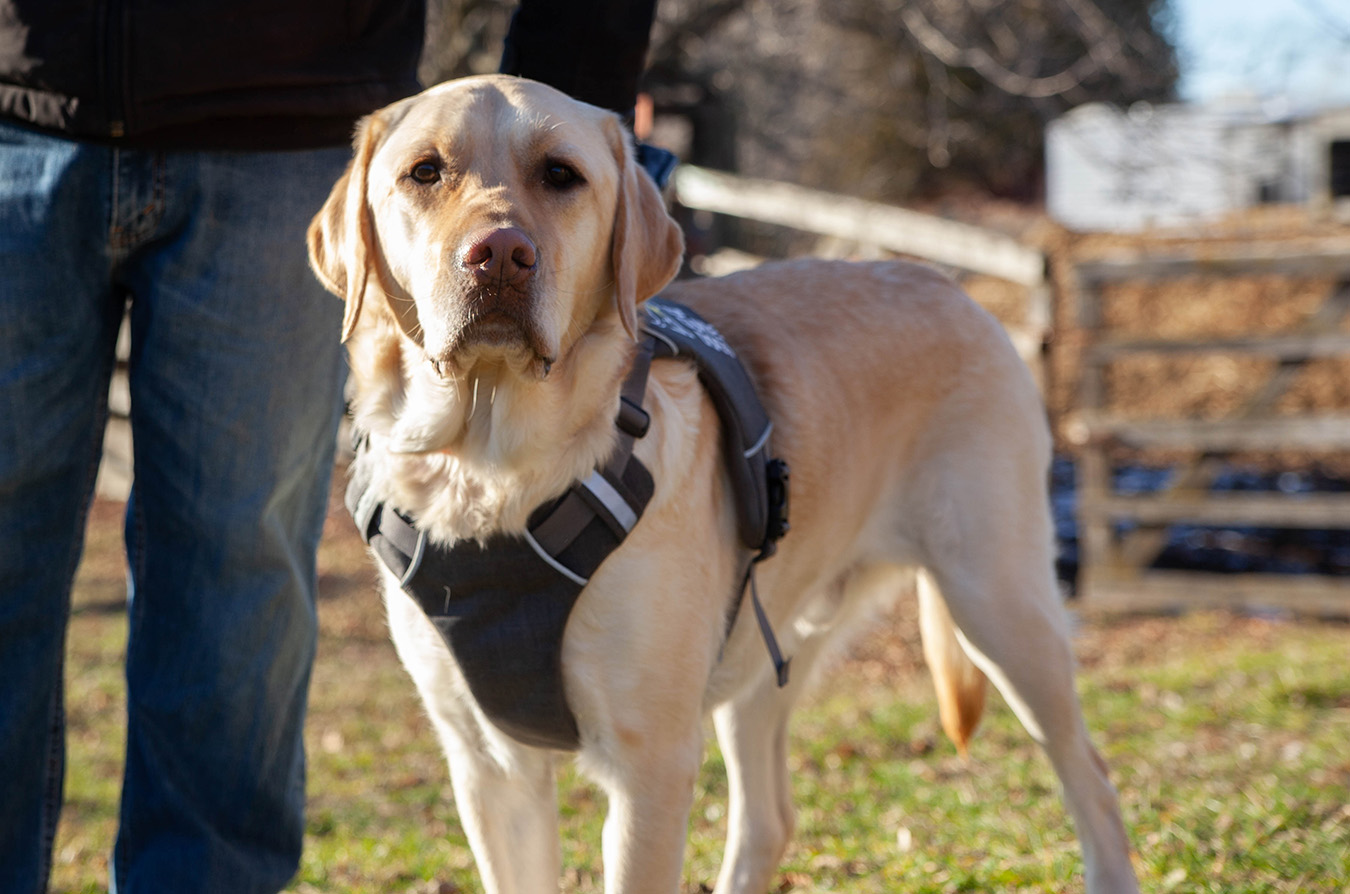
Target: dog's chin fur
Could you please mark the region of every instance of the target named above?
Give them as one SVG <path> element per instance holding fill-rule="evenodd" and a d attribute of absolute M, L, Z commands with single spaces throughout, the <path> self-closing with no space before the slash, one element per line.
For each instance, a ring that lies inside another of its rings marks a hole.
<path fill-rule="evenodd" d="M 462 378 L 473 375 L 476 366 L 506 366 L 523 376 L 546 377 L 558 351 L 557 338 L 544 333 L 531 317 L 519 318 L 512 313 L 484 314 L 468 320 L 446 339 L 446 346 L 438 352 L 427 346 L 427 355 L 434 367 Z"/>
<path fill-rule="evenodd" d="M 376 378 L 356 372 L 362 380 L 352 407 L 356 428 L 369 435 L 368 450 L 356 460 L 373 469 L 373 484 L 385 499 L 413 517 L 434 539 L 447 541 L 523 531 L 531 511 L 588 473 L 614 449 L 616 432 L 613 422 L 619 391 L 632 354 L 621 326 L 612 318 L 597 319 L 544 376 L 538 356 L 514 346 L 505 350 L 476 345 L 437 370 L 417 345 L 387 326 L 382 337 L 397 338 L 398 362 L 381 364 Z"/>

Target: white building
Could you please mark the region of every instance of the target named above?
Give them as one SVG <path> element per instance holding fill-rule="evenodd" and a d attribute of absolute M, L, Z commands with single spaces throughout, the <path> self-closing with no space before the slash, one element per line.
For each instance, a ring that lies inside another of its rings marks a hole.
<path fill-rule="evenodd" d="M 1195 106 L 1139 104 L 1126 111 L 1097 102 L 1075 109 L 1049 124 L 1046 137 L 1047 208 L 1052 218 L 1074 230 L 1134 231 L 1150 227 L 1176 226 L 1267 202 L 1308 203 L 1324 206 L 1350 201 L 1350 108 L 1303 115 L 1275 114 L 1257 104 Z"/>

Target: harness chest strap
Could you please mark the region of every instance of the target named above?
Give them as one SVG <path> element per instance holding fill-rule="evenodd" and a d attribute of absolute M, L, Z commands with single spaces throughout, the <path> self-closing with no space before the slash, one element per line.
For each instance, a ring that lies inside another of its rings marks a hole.
<path fill-rule="evenodd" d="M 634 439 L 645 434 L 649 420 L 641 405 L 652 356 L 681 356 L 679 340 L 647 338 L 640 343 L 632 370 L 624 384 L 616 423 L 619 433 L 617 449 L 607 462 L 571 487 L 562 497 L 535 510 L 523 536 L 494 535 L 485 541 L 464 540 L 449 546 L 431 543 L 407 516 L 377 501 L 370 486 L 368 466 L 358 462 L 345 499 L 364 539 L 421 607 L 454 654 L 475 701 L 494 724 L 519 741 L 538 747 L 572 750 L 579 745 L 578 730 L 562 687 L 561 642 L 571 609 L 590 576 L 636 524 L 655 490 L 649 471 L 632 454 Z M 773 542 L 785 529 L 785 490 L 780 511 L 769 505 L 760 509 L 759 553 L 751 562 L 728 618 L 728 633 L 749 583 L 758 621 L 783 686 L 787 670 L 753 584 L 753 564 L 773 553 Z M 765 414 L 757 448 L 748 453 L 737 444 L 745 439 L 746 424 L 723 424 L 729 454 L 734 447 L 743 465 L 757 461 L 763 476 L 769 423 Z M 767 503 L 770 490 L 786 488 L 786 474 L 778 482 L 759 485 Z M 749 381 L 735 356 L 726 349 L 741 377 Z M 742 479 L 754 478 L 754 467 L 739 473 Z M 685 320 L 702 322 L 684 307 Z M 743 539 L 747 513 L 739 511 Z M 734 490 L 738 470 L 731 470 Z M 750 387 L 754 408 L 760 406 Z"/>

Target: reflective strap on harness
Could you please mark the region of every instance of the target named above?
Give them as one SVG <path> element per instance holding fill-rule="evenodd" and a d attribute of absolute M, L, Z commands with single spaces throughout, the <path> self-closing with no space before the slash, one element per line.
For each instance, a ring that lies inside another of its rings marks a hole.
<path fill-rule="evenodd" d="M 593 496 L 610 520 L 620 528 L 623 534 L 629 533 L 637 522 L 637 514 L 618 492 L 598 470 L 593 472 L 580 482 L 580 487 Z"/>

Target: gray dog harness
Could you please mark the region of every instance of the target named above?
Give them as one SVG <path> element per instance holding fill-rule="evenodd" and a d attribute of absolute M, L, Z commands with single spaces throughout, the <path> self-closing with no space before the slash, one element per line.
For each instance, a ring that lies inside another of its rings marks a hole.
<path fill-rule="evenodd" d="M 650 361 L 659 356 L 692 358 L 721 419 L 724 457 L 736 499 L 739 538 L 754 558 L 746 564 L 756 615 L 783 686 L 787 670 L 753 586 L 753 563 L 771 555 L 787 528 L 787 467 L 768 456 L 771 425 L 744 367 L 718 331 L 690 309 L 660 298 L 646 303 L 637 357 L 623 388 L 616 424 L 620 435 L 615 455 L 560 497 L 534 510 L 522 536 L 495 534 L 485 542 L 464 539 L 448 546 L 431 542 L 409 517 L 375 499 L 367 475 L 355 474 L 345 497 L 362 537 L 431 620 L 453 654 L 479 707 L 499 729 L 527 745 L 573 751 L 580 744 L 576 720 L 566 702 L 561 673 L 561 643 L 570 611 L 590 577 L 639 520 L 655 489 L 650 473 L 632 453 L 634 440 L 645 435 L 650 420 L 642 405 Z M 727 620 L 734 623 L 746 586 L 743 582 Z"/>

